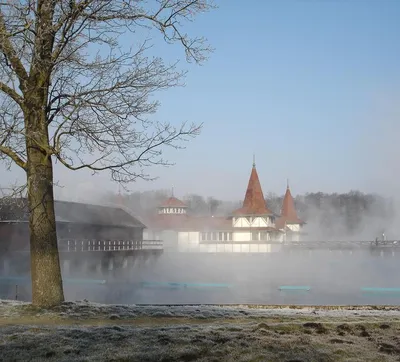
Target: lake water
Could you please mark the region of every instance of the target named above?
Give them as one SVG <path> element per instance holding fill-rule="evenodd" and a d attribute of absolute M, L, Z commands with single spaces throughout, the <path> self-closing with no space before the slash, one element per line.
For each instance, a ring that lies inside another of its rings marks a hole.
<path fill-rule="evenodd" d="M 105 286 L 96 287 L 93 297 L 100 302 L 117 303 L 176 304 L 188 303 L 235 304 L 315 304 L 319 305 L 336 304 L 393 304 L 400 305 L 400 253 L 383 257 L 373 256 L 367 250 L 354 252 L 326 251 L 302 251 L 288 255 L 283 253 L 259 254 L 165 254 L 158 259 L 138 264 L 128 270 L 126 274 L 113 280 L 111 287 Z M 138 282 L 192 283 L 223 284 L 218 286 L 209 286 L 188 284 L 185 288 L 183 284 L 169 286 L 148 284 L 142 288 Z M 393 290 L 379 293 L 365 293 L 360 288 L 399 288 L 397 292 Z M 88 291 L 72 287 L 70 293 L 80 299 L 84 298 Z M 310 291 L 298 290 L 279 290 L 279 286 L 310 287 Z"/>
<path fill-rule="evenodd" d="M 371 254 L 369 250 L 355 251 L 351 254 L 347 251 L 310 251 L 304 250 L 295 253 L 245 254 L 202 254 L 166 253 L 157 259 L 136 262 L 134 266 L 126 269 L 124 274 L 114 277 L 107 275 L 80 275 L 84 278 L 107 279 L 107 284 L 103 285 L 88 284 L 74 285 L 65 284 L 65 292 L 67 300 L 79 300 L 86 299 L 103 303 L 174 304 L 299 304 L 328 305 L 332 304 L 349 305 L 383 304 L 400 305 L 400 253 L 389 254 L 383 257 Z M 365 293 L 360 288 L 399 288 L 395 290 L 377 293 Z M 311 290 L 279 290 L 279 286 L 308 287 Z M 217 286 L 209 285 L 196 285 L 193 283 L 221 284 Z M 179 283 L 174 285 L 152 284 L 150 283 Z"/>

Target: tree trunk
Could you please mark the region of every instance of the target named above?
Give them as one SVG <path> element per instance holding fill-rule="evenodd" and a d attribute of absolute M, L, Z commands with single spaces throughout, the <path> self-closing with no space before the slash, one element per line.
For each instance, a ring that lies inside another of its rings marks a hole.
<path fill-rule="evenodd" d="M 63 287 L 58 250 L 54 205 L 53 184 L 53 169 L 51 157 L 38 147 L 38 142 L 28 137 L 27 144 L 27 168 L 28 200 L 30 215 L 29 221 L 30 231 L 31 279 L 32 277 L 32 304 L 39 307 L 50 307 L 58 305 L 64 301 Z M 47 128 L 45 132 L 43 128 L 35 133 L 35 138 L 44 141 L 48 140 Z"/>

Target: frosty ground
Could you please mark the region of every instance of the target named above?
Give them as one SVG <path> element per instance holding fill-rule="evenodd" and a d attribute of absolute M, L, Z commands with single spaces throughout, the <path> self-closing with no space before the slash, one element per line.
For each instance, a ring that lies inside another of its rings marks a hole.
<path fill-rule="evenodd" d="M 52 310 L 36 310 L 26 303 L 11 301 L 0 301 L 0 361 L 212 361 L 400 361 L 400 307 L 290 307 L 266 306 L 208 306 L 204 305 L 184 306 L 104 305 L 86 302 L 68 302 Z"/>

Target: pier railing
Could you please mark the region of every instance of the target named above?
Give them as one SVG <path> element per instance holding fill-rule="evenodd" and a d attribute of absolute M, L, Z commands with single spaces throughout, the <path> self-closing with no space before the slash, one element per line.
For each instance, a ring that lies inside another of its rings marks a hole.
<path fill-rule="evenodd" d="M 80 252 L 113 251 L 145 250 L 163 250 L 163 240 L 138 240 L 140 241 L 132 240 L 100 240 L 78 239 L 59 239 L 58 242 L 59 247 L 59 251 L 64 252 Z"/>
<path fill-rule="evenodd" d="M 354 241 L 298 241 L 300 242 L 294 241 L 287 241 L 282 244 L 286 246 L 301 247 L 341 247 L 339 246 L 347 247 L 351 246 L 356 247 L 365 247 L 370 246 L 375 247 L 373 246 L 382 247 L 400 247 L 400 240 L 389 240 L 381 241 L 383 240 L 378 241 L 372 240 L 374 241 L 368 240 L 359 241 Z"/>

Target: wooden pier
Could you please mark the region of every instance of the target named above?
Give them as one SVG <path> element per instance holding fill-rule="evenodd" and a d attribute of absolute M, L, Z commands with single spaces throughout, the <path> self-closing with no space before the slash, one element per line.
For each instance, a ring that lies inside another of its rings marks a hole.
<path fill-rule="evenodd" d="M 59 239 L 58 243 L 59 249 L 60 261 L 63 273 L 67 275 L 93 274 L 99 275 L 124 273 L 124 271 L 137 263 L 144 263 L 157 260 L 158 257 L 163 254 L 163 240 L 98 240 L 76 239 Z M 25 250 L 15 251 L 10 252 L 5 255 L 0 255 L 0 275 L 6 276 L 13 272 L 19 275 L 29 273 L 30 267 L 29 249 Z"/>

